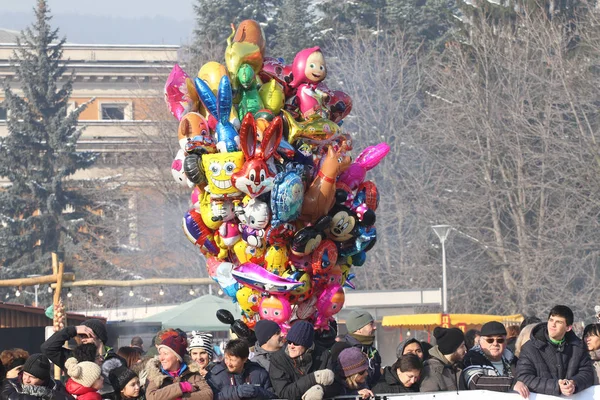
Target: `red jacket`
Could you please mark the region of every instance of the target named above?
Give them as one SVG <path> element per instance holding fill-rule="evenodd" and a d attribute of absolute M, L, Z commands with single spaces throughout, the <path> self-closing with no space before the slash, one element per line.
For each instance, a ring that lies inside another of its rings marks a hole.
<path fill-rule="evenodd" d="M 68 379 L 65 386 L 68 393 L 75 397 L 78 400 L 102 400 L 101 396 L 96 389 L 88 387 L 83 386 L 71 379 Z"/>

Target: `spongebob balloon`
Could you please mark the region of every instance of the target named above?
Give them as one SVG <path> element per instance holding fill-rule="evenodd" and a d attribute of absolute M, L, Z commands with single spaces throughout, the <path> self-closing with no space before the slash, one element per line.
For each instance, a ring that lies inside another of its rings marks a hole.
<path fill-rule="evenodd" d="M 249 287 L 243 285 L 236 293 L 236 298 L 245 316 L 252 319 L 259 310 L 259 304 L 262 297 L 260 292 Z"/>
<path fill-rule="evenodd" d="M 242 168 L 244 161 L 244 157 L 242 152 L 231 152 L 229 153 L 223 153 L 207 154 L 202 157 L 202 161 L 208 184 L 205 190 L 210 193 L 212 199 L 239 197 L 241 194 L 231 181 L 231 176 Z"/>

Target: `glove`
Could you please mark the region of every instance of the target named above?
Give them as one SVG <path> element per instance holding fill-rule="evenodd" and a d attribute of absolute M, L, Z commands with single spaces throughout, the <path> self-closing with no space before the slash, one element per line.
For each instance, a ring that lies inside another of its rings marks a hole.
<path fill-rule="evenodd" d="M 328 369 L 322 369 L 324 370 L 319 370 L 314 372 L 317 384 L 324 385 L 326 386 L 332 384 L 334 380 L 334 374 L 332 370 Z"/>
<path fill-rule="evenodd" d="M 240 398 L 251 398 L 256 397 L 256 386 L 247 384 L 243 384 L 236 387 L 236 389 L 237 393 Z"/>
<path fill-rule="evenodd" d="M 319 385 L 315 385 L 305 392 L 306 393 L 302 396 L 302 400 L 322 400 L 324 396 L 324 392 L 322 387 Z M 318 372 L 320 371 L 315 371 Z"/>
<path fill-rule="evenodd" d="M 193 385 L 189 382 L 185 381 L 179 383 L 181 389 L 183 393 L 191 393 L 194 389 Z"/>

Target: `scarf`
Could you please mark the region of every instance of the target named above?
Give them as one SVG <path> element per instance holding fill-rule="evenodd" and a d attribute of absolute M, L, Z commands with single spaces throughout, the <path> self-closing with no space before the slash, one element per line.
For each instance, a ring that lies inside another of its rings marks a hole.
<path fill-rule="evenodd" d="M 353 333 L 349 333 L 349 335 L 358 341 L 364 346 L 372 346 L 374 342 L 375 337 L 373 336 L 360 335 Z"/>

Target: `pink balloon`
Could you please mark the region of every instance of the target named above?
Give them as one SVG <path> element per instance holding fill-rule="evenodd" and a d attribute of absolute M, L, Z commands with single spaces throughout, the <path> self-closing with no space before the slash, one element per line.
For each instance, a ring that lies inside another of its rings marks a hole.
<path fill-rule="evenodd" d="M 167 106 L 172 115 L 176 117 L 178 121 L 191 109 L 193 102 L 188 93 L 187 89 L 186 80 L 189 76 L 180 68 L 178 64 L 175 64 L 165 84 L 164 91 L 164 95 Z"/>
<path fill-rule="evenodd" d="M 288 321 L 292 314 L 291 305 L 287 299 L 283 296 L 271 295 L 272 296 L 262 298 L 259 307 L 259 314 L 261 319 L 266 319 L 275 322 L 283 328 L 285 323 Z"/>
<path fill-rule="evenodd" d="M 356 190 L 359 185 L 364 181 L 367 172 L 379 164 L 382 159 L 388 154 L 390 148 L 385 141 L 374 146 L 370 146 L 362 151 L 354 162 L 349 168 L 340 175 L 338 182 L 348 185 L 351 190 Z"/>
<path fill-rule="evenodd" d="M 315 328 L 327 330 L 330 328 L 328 323 L 331 317 L 341 311 L 345 301 L 345 293 L 340 285 L 333 285 L 324 289 L 319 296 L 316 304 L 317 312 L 317 318 L 315 322 Z"/>
<path fill-rule="evenodd" d="M 304 285 L 304 283 L 289 279 L 283 278 L 266 270 L 260 265 L 249 262 L 247 262 L 235 268 L 232 272 L 234 279 L 241 284 L 263 292 L 276 293 L 282 293 L 290 291 Z"/>

